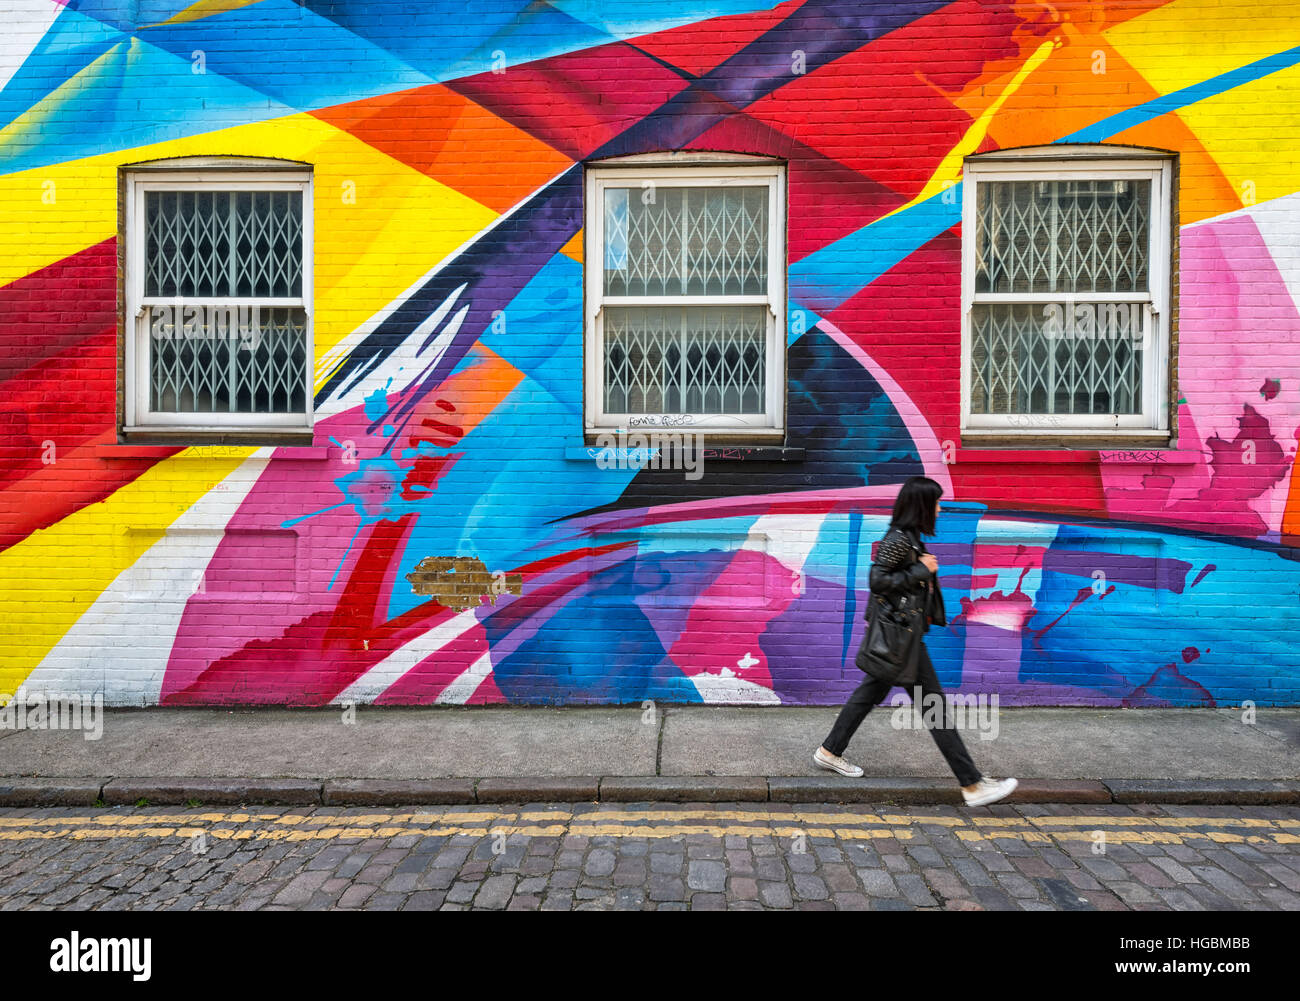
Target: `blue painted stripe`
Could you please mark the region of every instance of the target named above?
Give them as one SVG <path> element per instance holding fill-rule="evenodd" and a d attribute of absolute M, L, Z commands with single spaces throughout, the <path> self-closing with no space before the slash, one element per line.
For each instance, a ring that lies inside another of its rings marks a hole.
<path fill-rule="evenodd" d="M 1062 138 L 1056 142 L 1098 142 L 1166 114 L 1219 95 L 1300 63 L 1300 45 L 1185 88 L 1170 93 L 1108 117 L 1094 124 Z"/>

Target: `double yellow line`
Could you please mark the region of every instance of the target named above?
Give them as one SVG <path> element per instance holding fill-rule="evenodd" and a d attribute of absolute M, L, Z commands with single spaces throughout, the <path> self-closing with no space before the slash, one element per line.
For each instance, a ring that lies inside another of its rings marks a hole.
<path fill-rule="evenodd" d="M 1110 843 L 1185 844 L 1189 840 L 1229 844 L 1300 844 L 1300 819 L 1084 815 L 1068 816 L 998 817 L 832 812 L 757 807 L 751 810 L 597 810 L 578 812 L 560 809 L 533 811 L 451 810 L 351 815 L 253 812 L 159 813 L 38 818 L 0 818 L 0 841 L 197 837 L 239 841 L 302 841 L 451 836 L 600 837 L 668 839 L 692 835 L 793 838 L 801 836 L 849 840 L 892 839 L 909 842 L 922 824 L 944 827 L 962 842 L 994 842 L 1005 839 L 1044 844 L 1098 840 L 1099 832 Z"/>

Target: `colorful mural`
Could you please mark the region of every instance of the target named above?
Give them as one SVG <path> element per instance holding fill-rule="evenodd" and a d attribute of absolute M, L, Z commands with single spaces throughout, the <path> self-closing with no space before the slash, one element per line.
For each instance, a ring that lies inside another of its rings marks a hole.
<path fill-rule="evenodd" d="M 111 704 L 423 704 L 692 702 L 834 705 L 852 689 L 871 550 L 902 480 L 925 474 L 946 485 L 935 551 L 955 616 L 929 643 L 945 686 L 1000 694 L 1004 705 L 1300 705 L 1300 477 L 1294 475 L 1300 410 L 1300 14 L 1294 4 L 1176 0 L 1045 2 L 897 2 L 606 0 L 385 3 L 301 0 L 15 0 L 0 17 L 0 504 L 2 508 L 0 689 L 99 692 Z M 968 153 L 1063 141 L 1132 144 L 1179 152 L 1178 449 L 1005 453 L 959 448 L 960 198 L 948 196 Z M 801 459 L 717 455 L 697 480 L 672 470 L 599 467 L 583 441 L 583 162 L 679 148 L 760 154 L 788 160 L 788 443 Z M 278 157 L 314 165 L 316 419 L 311 447 L 149 447 L 117 444 L 119 166 L 198 154 Z M 472 601 L 443 581 L 411 583 L 472 566 Z"/>

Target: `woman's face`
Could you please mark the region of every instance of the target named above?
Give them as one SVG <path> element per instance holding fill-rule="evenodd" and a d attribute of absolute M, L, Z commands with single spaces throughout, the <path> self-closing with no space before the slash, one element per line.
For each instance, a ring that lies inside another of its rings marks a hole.
<path fill-rule="evenodd" d="M 936 519 L 939 514 L 941 510 L 941 506 L 940 502 L 936 499 L 935 507 L 935 511 Z"/>

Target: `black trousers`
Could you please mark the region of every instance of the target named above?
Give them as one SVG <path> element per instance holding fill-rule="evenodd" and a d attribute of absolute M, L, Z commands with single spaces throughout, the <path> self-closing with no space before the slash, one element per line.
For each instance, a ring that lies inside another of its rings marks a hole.
<path fill-rule="evenodd" d="M 981 774 L 974 764 L 957 729 L 948 704 L 927 651 L 923 642 L 920 647 L 916 687 L 920 688 L 922 698 L 928 695 L 938 695 L 942 708 L 942 727 L 929 727 L 935 742 L 962 786 L 969 786 L 979 781 Z M 894 685 L 864 675 L 864 680 L 853 692 L 840 712 L 828 737 L 823 743 L 824 749 L 840 757 L 871 708 L 882 701 Z M 927 700 L 918 707 L 924 711 L 931 700 Z"/>

